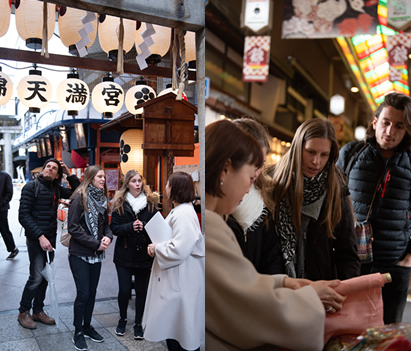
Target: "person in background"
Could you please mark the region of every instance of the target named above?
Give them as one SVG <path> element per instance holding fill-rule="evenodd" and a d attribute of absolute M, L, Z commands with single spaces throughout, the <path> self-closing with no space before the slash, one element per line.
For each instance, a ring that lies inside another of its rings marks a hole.
<path fill-rule="evenodd" d="M 13 196 L 13 185 L 11 176 L 7 173 L 0 170 L 0 232 L 6 246 L 8 252 L 10 253 L 6 259 L 11 260 L 18 255 L 19 251 L 14 242 L 13 235 L 9 229 L 8 218 L 8 211 L 10 208 L 9 204 Z"/>
<path fill-rule="evenodd" d="M 51 325 L 55 324 L 55 320 L 47 315 L 43 310 L 46 291 L 48 283 L 41 273 L 45 266 L 47 258 L 46 251 L 50 251 L 50 259 L 54 260 L 54 248 L 56 247 L 57 225 L 57 210 L 60 198 L 68 198 L 72 195 L 74 190 L 79 186 L 80 182 L 75 175 L 70 175 L 69 170 L 64 163 L 53 158 L 50 158 L 44 163 L 42 171 L 38 179 L 27 183 L 23 188 L 21 194 L 19 212 L 19 222 L 25 230 L 27 248 L 30 264 L 30 274 L 22 295 L 19 311 L 18 321 L 22 327 L 30 329 L 36 329 L 36 321 L 46 324 Z M 71 187 L 71 189 L 64 188 L 60 186 L 63 173 L 66 174 Z M 30 315 L 30 308 L 33 308 L 33 315 Z"/>
<path fill-rule="evenodd" d="M 273 210 L 272 198 L 269 194 L 269 180 L 262 172 L 263 166 L 257 172 L 257 177 L 250 190 L 244 197 L 240 204 L 228 218 L 227 223 L 234 233 L 245 257 L 249 259 L 253 264 L 258 272 L 264 274 L 277 274 L 284 273 L 284 265 L 279 238 L 276 232 L 272 214 Z M 253 136 L 261 146 L 264 163 L 270 149 L 267 132 L 261 124 L 250 118 L 240 118 L 232 122 Z"/>
<path fill-rule="evenodd" d="M 152 242 L 144 228 L 147 223 L 157 211 L 156 206 L 156 200 L 145 180 L 136 170 L 131 170 L 126 173 L 121 189 L 116 194 L 112 203 L 112 209 L 111 228 L 114 235 L 118 236 L 115 246 L 114 257 L 117 272 L 119 289 L 118 298 L 118 302 L 120 313 L 120 318 L 115 333 L 120 336 L 124 336 L 127 322 L 127 311 L 128 303 L 132 286 L 132 276 L 134 276 L 135 302 L 134 339 L 143 339 L 143 330 L 141 325 L 153 259 L 147 252 L 147 246 Z"/>
<path fill-rule="evenodd" d="M 250 350 L 259 347 L 259 350 L 276 350 L 280 348 L 299 350 L 317 351 L 323 349 L 324 333 L 325 309 L 339 311 L 345 298 L 335 292 L 334 288 L 340 284 L 339 280 L 310 282 L 309 280 L 290 278 L 283 274 L 273 275 L 259 274 L 251 262 L 245 258 L 232 230 L 228 227 L 223 216 L 233 213 L 257 177 L 259 169 L 263 166 L 263 155 L 259 143 L 249 134 L 230 121 L 223 120 L 209 124 L 205 129 L 205 163 L 206 171 L 205 187 L 206 269 L 205 283 L 206 289 L 206 348 L 214 351 L 227 350 Z"/>
<path fill-rule="evenodd" d="M 366 274 L 378 272 L 383 273 L 390 272 L 393 282 L 382 287 L 382 294 L 384 306 L 384 322 L 388 324 L 401 322 L 406 304 L 410 280 L 411 266 L 411 223 L 410 219 L 411 197 L 411 160 L 410 156 L 411 136 L 411 100 L 408 96 L 397 93 L 392 93 L 385 96 L 383 101 L 376 110 L 372 121 L 367 129 L 365 141 L 353 141 L 343 146 L 340 151 L 340 156 L 337 165 L 342 172 L 347 172 L 347 166 L 353 157 L 351 168 L 347 175 L 354 215 L 359 223 L 366 219 L 375 192 L 375 197 L 368 220 L 371 224 L 373 232 L 373 262 L 361 264 L 361 274 Z"/>
<path fill-rule="evenodd" d="M 76 286 L 77 295 L 74 304 L 74 319 L 73 324 L 75 329 L 72 341 L 78 351 L 88 350 L 85 338 L 90 338 L 95 342 L 103 342 L 104 338 L 91 326 L 92 313 L 94 308 L 96 293 L 101 271 L 102 262 L 105 251 L 109 246 L 113 237 L 108 221 L 108 196 L 104 169 L 99 164 L 86 168 L 83 181 L 72 196 L 68 212 L 68 231 L 71 235 L 69 247 L 69 263 Z"/>
<path fill-rule="evenodd" d="M 155 257 L 151 274 L 143 322 L 145 330 L 145 339 L 152 341 L 166 340 L 168 351 L 199 350 L 201 342 L 204 338 L 204 276 L 205 254 L 204 239 L 200 227 L 197 215 L 192 204 L 195 198 L 194 182 L 189 174 L 182 172 L 175 172 L 169 177 L 166 187 L 167 198 L 171 201 L 174 207 L 166 218 L 166 223 L 171 227 L 172 237 L 167 241 L 148 245 L 148 252 L 151 256 Z"/>
<path fill-rule="evenodd" d="M 281 159 L 275 167 L 273 175 L 273 200 L 275 209 L 274 214 L 281 245 L 285 266 L 285 272 L 289 277 L 304 278 L 315 280 L 347 279 L 360 275 L 360 263 L 357 252 L 357 247 L 349 193 L 335 164 L 338 158 L 339 150 L 333 126 L 330 121 L 315 118 L 305 122 L 297 129 L 289 150 Z"/>

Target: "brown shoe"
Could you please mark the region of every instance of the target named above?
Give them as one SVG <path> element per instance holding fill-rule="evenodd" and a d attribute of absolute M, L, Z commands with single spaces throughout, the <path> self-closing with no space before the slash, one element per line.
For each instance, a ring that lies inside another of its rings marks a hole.
<path fill-rule="evenodd" d="M 36 321 L 40 322 L 44 324 L 50 325 L 54 325 L 55 323 L 55 322 L 54 318 L 47 316 L 44 311 L 41 311 L 41 312 L 37 314 L 33 314 L 32 316 L 34 321 Z"/>
<path fill-rule="evenodd" d="M 36 329 L 36 324 L 33 320 L 31 315 L 30 315 L 29 311 L 26 311 L 22 313 L 19 313 L 18 317 L 18 321 L 22 327 L 30 329 Z"/>

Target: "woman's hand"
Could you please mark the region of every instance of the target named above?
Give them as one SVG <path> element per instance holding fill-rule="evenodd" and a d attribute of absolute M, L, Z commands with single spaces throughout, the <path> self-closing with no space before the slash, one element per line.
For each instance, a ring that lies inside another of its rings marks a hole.
<path fill-rule="evenodd" d="M 287 277 L 285 277 L 283 282 L 283 286 L 287 288 L 294 289 L 294 290 L 311 284 L 313 282 L 307 279 L 299 279 Z"/>
<path fill-rule="evenodd" d="M 344 301 L 345 301 L 346 297 L 341 295 L 337 293 L 334 289 L 340 285 L 340 280 L 334 280 L 332 281 L 316 281 L 309 284 L 314 288 L 318 295 L 325 308 L 327 313 L 335 313 L 341 310 Z"/>
<path fill-rule="evenodd" d="M 143 223 L 141 221 L 137 219 L 134 223 L 133 221 L 133 230 L 136 231 L 141 231 L 143 228 Z"/>
<path fill-rule="evenodd" d="M 149 244 L 147 248 L 148 255 L 152 256 L 150 257 L 155 257 L 155 248 L 156 244 L 152 244 L 154 243 L 150 244 Z"/>

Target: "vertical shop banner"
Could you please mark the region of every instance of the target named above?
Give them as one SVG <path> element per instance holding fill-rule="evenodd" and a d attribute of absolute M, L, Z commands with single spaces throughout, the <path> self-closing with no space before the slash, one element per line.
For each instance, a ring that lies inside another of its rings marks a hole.
<path fill-rule="evenodd" d="M 376 34 L 376 28 L 379 23 L 378 18 L 378 0 L 327 0 L 323 1 L 309 0 L 284 0 L 284 16 L 282 28 L 282 39 L 303 38 L 329 38 L 341 36 L 350 37 L 361 34 Z"/>
<path fill-rule="evenodd" d="M 401 80 L 401 69 L 407 69 L 406 63 L 408 59 L 408 56 L 411 43 L 411 33 L 403 33 L 395 35 L 391 36 L 387 36 L 387 49 L 389 61 L 390 69 L 390 82 Z"/>
<path fill-rule="evenodd" d="M 243 67 L 243 82 L 266 82 L 268 78 L 269 71 L 270 53 L 270 36 L 251 36 L 245 38 L 244 50 Z"/>

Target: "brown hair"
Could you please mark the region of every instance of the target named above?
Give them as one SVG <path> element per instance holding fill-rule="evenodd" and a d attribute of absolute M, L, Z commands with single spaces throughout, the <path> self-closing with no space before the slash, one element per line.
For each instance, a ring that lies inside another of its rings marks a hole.
<path fill-rule="evenodd" d="M 92 183 L 93 180 L 97 173 L 102 170 L 105 174 L 105 172 L 104 168 L 99 165 L 94 165 L 86 168 L 84 173 L 84 177 L 81 183 L 76 189 L 70 198 L 73 199 L 78 194 L 80 195 L 80 199 L 82 199 L 83 203 L 83 207 L 86 212 L 88 212 L 87 201 L 86 203 L 87 195 L 88 185 Z M 109 211 L 109 201 L 107 187 L 106 183 L 105 181 L 104 188 L 104 192 L 105 196 L 107 199 L 107 211 Z"/>
<path fill-rule="evenodd" d="M 184 203 L 189 203 L 195 200 L 195 193 L 194 184 L 192 178 L 188 173 L 182 172 L 175 172 L 169 176 L 168 180 L 168 184 L 170 188 L 170 196 L 169 200 L 175 202 L 179 204 Z"/>
<path fill-rule="evenodd" d="M 331 148 L 328 163 L 329 167 L 328 176 L 327 194 L 325 204 L 326 216 L 323 223 L 326 224 L 328 238 L 333 236 L 334 227 L 341 221 L 341 191 L 342 177 L 335 164 L 339 155 L 339 148 L 332 123 L 328 120 L 323 120 L 318 118 L 314 118 L 305 122 L 299 126 L 292 141 L 290 149 L 281 159 L 274 169 L 273 180 L 273 200 L 275 208 L 275 216 L 277 225 L 280 225 L 279 220 L 279 204 L 285 195 L 288 201 L 297 235 L 301 235 L 301 212 L 303 199 L 304 183 L 304 177 L 302 165 L 304 143 L 313 138 L 328 139 L 331 143 Z"/>
<path fill-rule="evenodd" d="M 146 195 L 148 204 L 151 204 L 151 206 L 157 207 L 157 199 L 153 194 L 149 186 L 146 185 L 146 180 L 138 171 L 134 170 L 129 170 L 124 177 L 124 181 L 119 191 L 115 195 L 111 205 L 113 212 L 117 210 L 122 217 L 124 215 L 124 211 L 123 206 L 126 199 L 127 192 L 129 192 L 129 189 L 127 187 L 133 177 L 137 175 L 141 176 L 142 184 L 142 192 Z"/>
<path fill-rule="evenodd" d="M 408 145 L 411 144 L 411 98 L 406 95 L 398 93 L 390 93 L 385 96 L 383 101 L 378 107 L 373 116 L 378 119 L 383 109 L 384 108 L 389 106 L 394 108 L 403 111 L 404 122 L 403 121 L 406 132 L 403 139 L 399 145 L 406 144 Z M 372 119 L 367 129 L 366 134 L 367 137 L 370 138 L 375 136 L 375 131 L 373 127 L 373 119 Z"/>
<path fill-rule="evenodd" d="M 209 124 L 205 129 L 205 167 L 206 171 L 205 182 L 205 190 L 207 194 L 218 197 L 224 196 L 220 186 L 220 176 L 224 168 L 229 160 L 233 169 L 237 171 L 246 164 L 254 165 L 260 169 L 263 164 L 263 158 L 261 148 L 256 139 L 236 125 L 232 122 L 227 120 L 222 120 Z"/>

